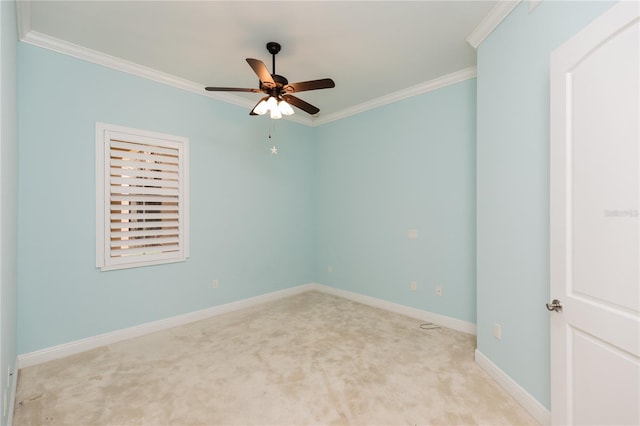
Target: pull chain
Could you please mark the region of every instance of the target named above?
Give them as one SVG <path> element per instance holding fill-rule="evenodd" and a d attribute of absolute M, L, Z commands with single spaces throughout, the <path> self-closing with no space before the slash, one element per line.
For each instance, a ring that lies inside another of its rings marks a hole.
<path fill-rule="evenodd" d="M 275 120 L 269 120 L 270 122 L 268 136 L 268 140 L 275 139 Z M 276 148 L 275 143 L 270 149 L 270 150 L 273 155 L 277 155 L 278 151 L 277 146 Z"/>

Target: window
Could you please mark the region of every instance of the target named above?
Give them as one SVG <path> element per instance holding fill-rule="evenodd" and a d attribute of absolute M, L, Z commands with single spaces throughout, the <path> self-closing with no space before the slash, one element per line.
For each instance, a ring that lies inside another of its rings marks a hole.
<path fill-rule="evenodd" d="M 102 271 L 182 261 L 188 258 L 188 138 L 180 137 L 127 128 L 101 123 L 96 123 L 96 217 L 97 229 L 96 264 Z"/>

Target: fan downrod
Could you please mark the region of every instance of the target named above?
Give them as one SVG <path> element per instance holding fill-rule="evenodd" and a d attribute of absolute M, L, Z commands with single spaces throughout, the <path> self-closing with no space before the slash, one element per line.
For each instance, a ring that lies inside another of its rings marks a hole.
<path fill-rule="evenodd" d="M 275 76 L 276 74 L 275 61 L 275 57 L 277 53 L 281 50 L 281 46 L 279 43 L 275 42 L 271 41 L 273 42 L 268 42 L 266 46 L 268 51 L 272 54 L 272 76 Z"/>

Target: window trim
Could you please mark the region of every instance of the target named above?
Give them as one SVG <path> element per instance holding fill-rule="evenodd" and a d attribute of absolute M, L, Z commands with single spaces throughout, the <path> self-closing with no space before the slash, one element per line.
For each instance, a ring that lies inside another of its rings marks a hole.
<path fill-rule="evenodd" d="M 187 261 L 189 255 L 189 231 L 188 138 L 144 130 L 97 122 L 96 129 L 96 267 L 105 271 Z M 111 141 L 115 136 L 119 140 L 123 139 L 135 143 L 143 143 L 178 150 L 178 187 L 179 191 L 178 214 L 178 240 L 179 250 L 171 253 L 150 254 L 145 260 L 146 253 L 139 256 L 116 258 L 110 256 L 111 229 L 109 225 L 111 221 L 111 175 L 108 171 L 111 167 Z"/>

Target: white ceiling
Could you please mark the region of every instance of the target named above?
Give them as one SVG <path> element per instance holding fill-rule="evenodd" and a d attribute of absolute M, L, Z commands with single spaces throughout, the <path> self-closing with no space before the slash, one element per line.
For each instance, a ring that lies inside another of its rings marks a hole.
<path fill-rule="evenodd" d="M 276 58 L 276 71 L 293 82 L 332 77 L 336 84 L 335 88 L 297 94 L 301 98 L 321 109 L 319 117 L 335 116 L 408 89 L 476 65 L 476 51 L 465 40 L 489 13 L 498 1 L 196 1 L 32 1 L 18 7 L 23 36 L 29 33 L 74 44 L 158 71 L 201 86 L 257 87 L 257 78 L 244 58 L 260 58 L 271 71 L 271 57 L 264 45 L 269 41 L 278 41 L 283 48 Z M 260 94 L 233 94 L 234 99 L 225 95 L 227 100 L 242 105 L 254 105 Z M 297 110 L 295 116 L 307 116 L 304 112 Z"/>

